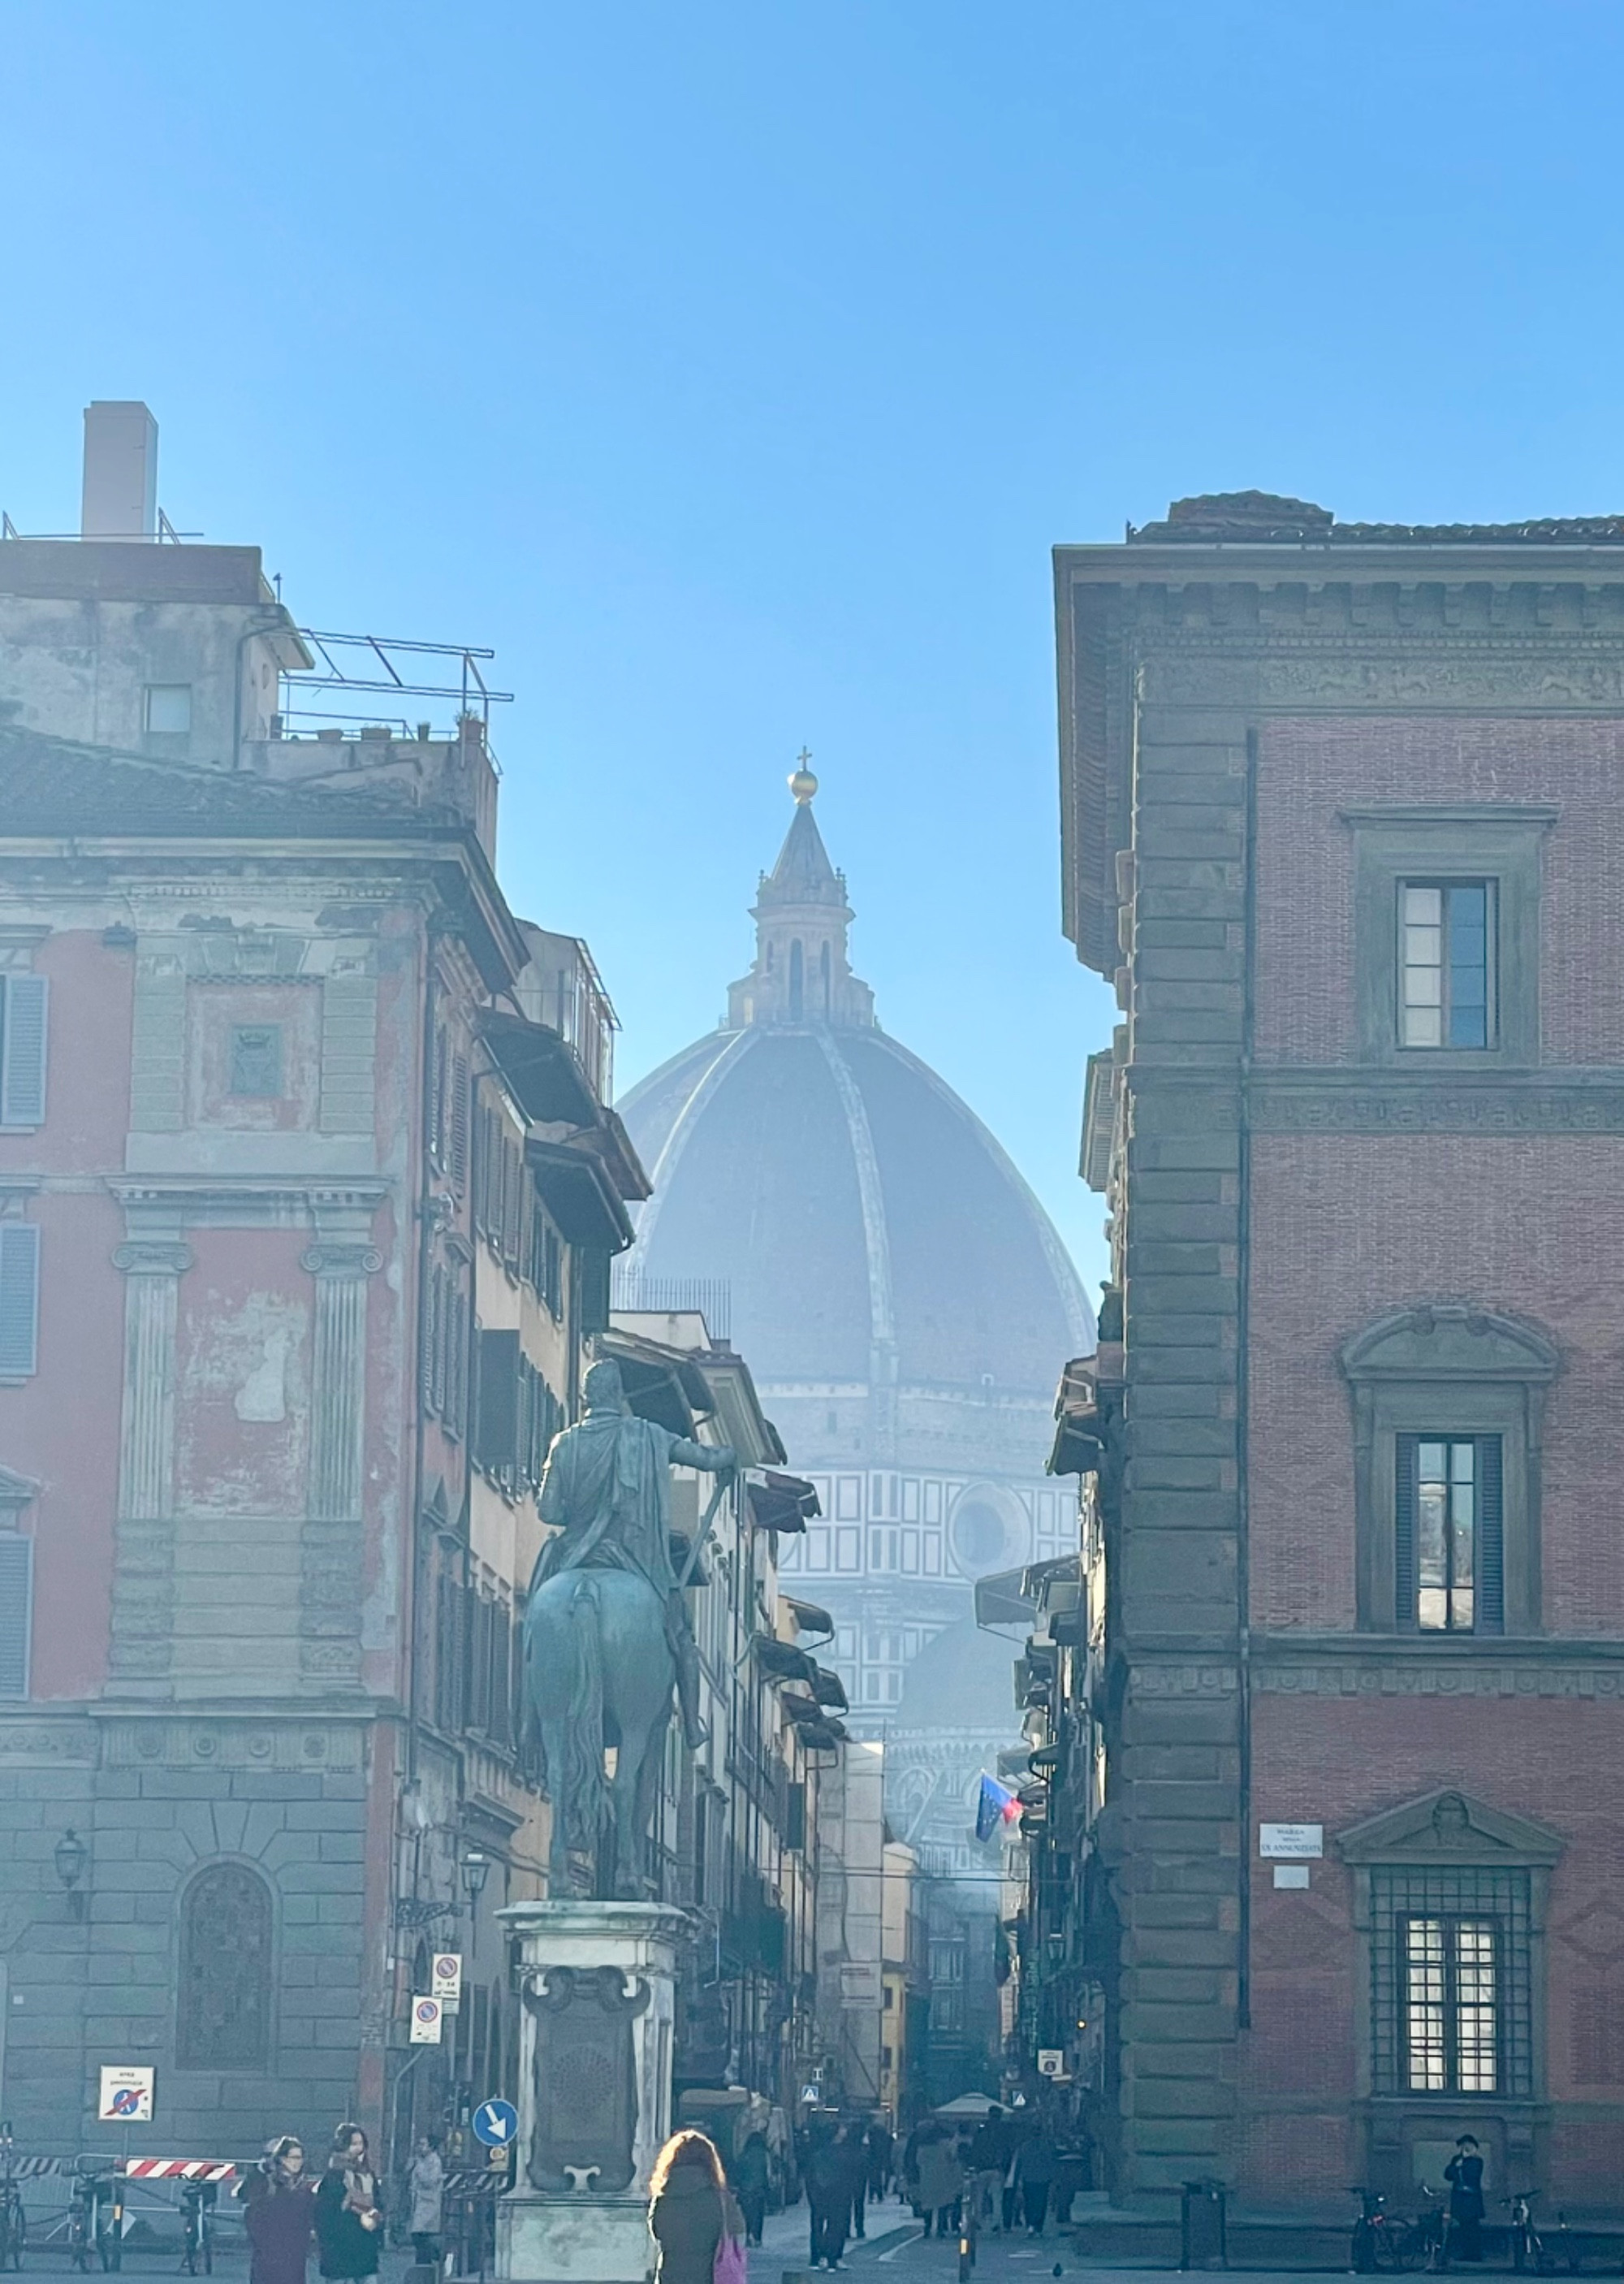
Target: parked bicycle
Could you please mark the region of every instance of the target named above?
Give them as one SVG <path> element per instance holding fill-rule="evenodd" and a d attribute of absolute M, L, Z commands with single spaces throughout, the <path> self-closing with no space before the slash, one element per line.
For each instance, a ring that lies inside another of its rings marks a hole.
<path fill-rule="evenodd" d="M 190 2181 L 183 2184 L 180 2193 L 183 2247 L 180 2270 L 190 2275 L 214 2273 L 214 2213 L 218 2194 L 215 2183 Z"/>
<path fill-rule="evenodd" d="M 98 2262 L 104 2272 L 115 2272 L 121 2268 L 122 2185 L 105 2172 L 90 2172 L 81 2177 L 74 2188 L 70 2215 L 68 2241 L 72 2267 L 85 2273 Z"/>
<path fill-rule="evenodd" d="M 14 2174 L 14 2144 L 9 2123 L 0 2125 L 0 2272 L 8 2266 L 20 2271 L 27 2236 L 27 2218 Z"/>
<path fill-rule="evenodd" d="M 1367 2187 L 1358 2186 L 1351 2191 L 1361 2202 L 1361 2210 L 1352 2233 L 1351 2265 L 1357 2273 L 1409 2272 L 1429 2265 L 1433 2249 L 1429 2230 L 1421 2223 L 1387 2213 L 1385 2196 Z"/>
<path fill-rule="evenodd" d="M 978 2197 L 976 2184 L 967 2180 L 962 2202 L 957 2249 L 958 2252 L 957 2272 L 958 2284 L 969 2284 L 977 2262 L 979 2230 Z"/>
<path fill-rule="evenodd" d="M 1519 2272 L 1531 2269 L 1541 2275 L 1550 2272 L 1555 2264 L 1547 2253 L 1545 2243 L 1534 2224 L 1532 2209 L 1537 2193 L 1531 2190 L 1515 2193 L 1503 2201 L 1509 2210 L 1508 2241 L 1514 2270 Z"/>

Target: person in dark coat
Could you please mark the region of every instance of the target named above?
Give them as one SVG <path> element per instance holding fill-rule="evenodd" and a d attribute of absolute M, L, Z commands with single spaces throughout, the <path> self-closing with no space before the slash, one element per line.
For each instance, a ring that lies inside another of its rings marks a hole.
<path fill-rule="evenodd" d="M 1008 2158 L 1008 2147 L 1002 2107 L 993 2104 L 965 2152 L 965 2194 L 977 2227 L 991 2230 L 1001 2218 L 999 2200 Z"/>
<path fill-rule="evenodd" d="M 245 2205 L 245 2225 L 251 2249 L 250 2284 L 305 2284 L 314 2228 L 315 2185 L 304 2173 L 304 2149 L 296 2136 L 284 2136 L 270 2144 L 259 2165 L 238 2184 L 235 2193 Z"/>
<path fill-rule="evenodd" d="M 359 2125 L 346 2123 L 336 2131 L 327 2168 L 315 2197 L 315 2223 L 321 2276 L 329 2280 L 363 2280 L 378 2274 L 383 2218 L 365 2133 Z"/>
<path fill-rule="evenodd" d="M 1458 2137 L 1455 2153 L 1445 2170 L 1445 2178 L 1449 2186 L 1450 2255 L 1467 2261 L 1480 2262 L 1484 2257 L 1481 2233 L 1486 2207 L 1483 2188 L 1484 2164 L 1476 2137 L 1469 2133 Z"/>
<path fill-rule="evenodd" d="M 840 2131 L 838 2145 L 843 2162 L 846 2184 L 850 2199 L 850 2234 L 860 2241 L 866 2237 L 865 2220 L 868 2172 L 867 2131 L 863 2124 L 852 2121 Z"/>
<path fill-rule="evenodd" d="M 888 2190 L 893 2169 L 894 2137 L 882 2118 L 876 2118 L 870 2125 L 866 2138 L 868 2162 L 868 2193 L 871 2199 L 877 2202 L 884 2199 Z"/>
<path fill-rule="evenodd" d="M 745 2219 L 729 2192 L 720 2153 L 707 2136 L 691 2129 L 675 2133 L 660 2150 L 650 2181 L 649 2228 L 658 2245 L 657 2284 L 711 2284 L 717 2250 L 724 2235 L 743 2238 Z"/>
<path fill-rule="evenodd" d="M 925 2121 L 921 2120 L 911 2128 L 904 2142 L 900 2167 L 902 2193 L 910 2202 L 917 2217 L 921 2212 L 917 2192 L 917 2153 L 921 2140 L 924 2137 Z"/>
<path fill-rule="evenodd" d="M 759 2129 L 748 2136 L 731 2169 L 731 2186 L 745 2218 L 747 2245 L 760 2247 L 770 2184 L 769 2158 L 764 2134 Z"/>
<path fill-rule="evenodd" d="M 802 2170 L 810 2215 L 810 2265 L 812 2269 L 843 2270 L 846 2264 L 841 2257 L 847 2235 L 851 2210 L 848 2156 L 833 2136 L 827 2132 L 811 2140 Z"/>
<path fill-rule="evenodd" d="M 1020 2193 L 1028 2235 L 1041 2238 L 1045 2225 L 1050 2192 L 1058 2167 L 1058 2153 L 1047 2132 L 1042 2130 L 1022 2143 L 1014 2160 L 1014 2179 Z"/>

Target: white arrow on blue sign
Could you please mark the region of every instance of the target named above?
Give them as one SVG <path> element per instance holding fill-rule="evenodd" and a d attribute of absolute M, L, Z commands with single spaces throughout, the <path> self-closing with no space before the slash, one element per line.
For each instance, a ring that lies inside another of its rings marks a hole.
<path fill-rule="evenodd" d="M 472 2130 L 482 2145 L 492 2147 L 502 2147 L 511 2143 L 516 2137 L 519 2121 L 516 2108 L 506 2100 L 494 2099 L 482 2103 L 472 2115 Z"/>

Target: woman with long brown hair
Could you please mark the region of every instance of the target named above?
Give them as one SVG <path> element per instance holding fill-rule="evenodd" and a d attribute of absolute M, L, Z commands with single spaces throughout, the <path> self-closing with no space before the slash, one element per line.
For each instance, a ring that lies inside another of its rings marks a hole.
<path fill-rule="evenodd" d="M 738 2258 L 732 2264 L 742 2283 L 744 2220 L 727 2186 L 722 2158 L 714 2143 L 703 2132 L 683 2129 L 671 2137 L 660 2152 L 650 2183 L 649 2227 L 659 2247 L 657 2284 L 711 2284 L 725 2264 L 718 2260 L 719 2251 L 730 2247 Z"/>
<path fill-rule="evenodd" d="M 360 2125 L 345 2122 L 336 2130 L 326 2171 L 315 2199 L 315 2220 L 321 2277 L 355 2284 L 378 2273 L 383 2218 L 366 2136 Z"/>

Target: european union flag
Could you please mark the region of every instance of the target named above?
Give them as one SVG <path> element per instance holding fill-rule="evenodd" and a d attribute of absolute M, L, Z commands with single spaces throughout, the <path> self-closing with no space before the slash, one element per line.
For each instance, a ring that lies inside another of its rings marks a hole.
<path fill-rule="evenodd" d="M 981 1775 L 976 1823 L 976 1839 L 982 1842 L 991 1838 L 1001 1824 L 1011 1820 L 1019 1811 L 1019 1804 L 1013 1791 L 986 1773 Z"/>

